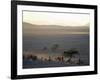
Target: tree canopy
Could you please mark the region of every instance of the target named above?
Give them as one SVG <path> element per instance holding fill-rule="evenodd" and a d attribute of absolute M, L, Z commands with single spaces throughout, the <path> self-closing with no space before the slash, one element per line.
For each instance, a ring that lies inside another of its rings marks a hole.
<path fill-rule="evenodd" d="M 62 52 L 64 53 L 62 54 L 66 57 L 71 57 L 75 54 L 78 54 L 79 53 L 78 50 L 74 49 L 71 49 L 67 51 Z"/>

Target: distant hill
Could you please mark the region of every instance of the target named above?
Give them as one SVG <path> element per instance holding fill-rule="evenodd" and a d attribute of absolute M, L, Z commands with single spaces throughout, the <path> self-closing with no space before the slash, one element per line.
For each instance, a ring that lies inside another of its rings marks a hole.
<path fill-rule="evenodd" d="M 24 22 L 23 23 L 23 30 L 24 34 L 31 34 L 29 35 L 34 34 L 35 34 L 35 35 L 40 33 L 42 35 L 43 34 L 47 34 L 45 33 L 50 34 L 80 34 L 78 33 L 83 34 L 88 34 L 89 32 L 89 27 L 87 26 L 66 26 L 52 25 L 37 25 Z"/>

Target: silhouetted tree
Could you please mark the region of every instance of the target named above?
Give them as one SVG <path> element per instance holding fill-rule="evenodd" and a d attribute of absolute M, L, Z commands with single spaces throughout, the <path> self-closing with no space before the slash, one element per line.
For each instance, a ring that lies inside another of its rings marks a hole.
<path fill-rule="evenodd" d="M 78 50 L 74 49 L 69 49 L 71 50 L 65 51 L 63 53 L 64 57 L 69 57 L 68 63 L 69 62 L 70 62 L 73 56 L 73 55 L 78 54 L 79 54 Z"/>

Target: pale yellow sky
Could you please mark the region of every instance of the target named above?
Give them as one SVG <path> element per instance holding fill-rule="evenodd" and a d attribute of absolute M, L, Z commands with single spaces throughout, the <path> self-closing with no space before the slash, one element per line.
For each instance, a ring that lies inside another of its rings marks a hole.
<path fill-rule="evenodd" d="M 54 25 L 69 26 L 83 26 L 87 24 L 89 24 L 90 20 L 89 22 L 89 14 L 79 14 L 65 13 L 58 13 L 44 12 L 33 12 L 35 11 L 31 12 L 27 11 L 23 11 L 23 22 L 25 22 L 38 25 Z"/>

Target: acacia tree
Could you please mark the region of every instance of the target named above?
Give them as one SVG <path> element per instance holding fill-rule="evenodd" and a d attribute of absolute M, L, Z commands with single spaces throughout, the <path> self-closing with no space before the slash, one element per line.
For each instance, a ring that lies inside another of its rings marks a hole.
<path fill-rule="evenodd" d="M 65 51 L 63 53 L 64 58 L 65 57 L 69 57 L 68 63 L 69 62 L 70 62 L 73 56 L 73 55 L 78 54 L 79 54 L 78 50 L 74 49 L 69 49 L 71 50 Z"/>

